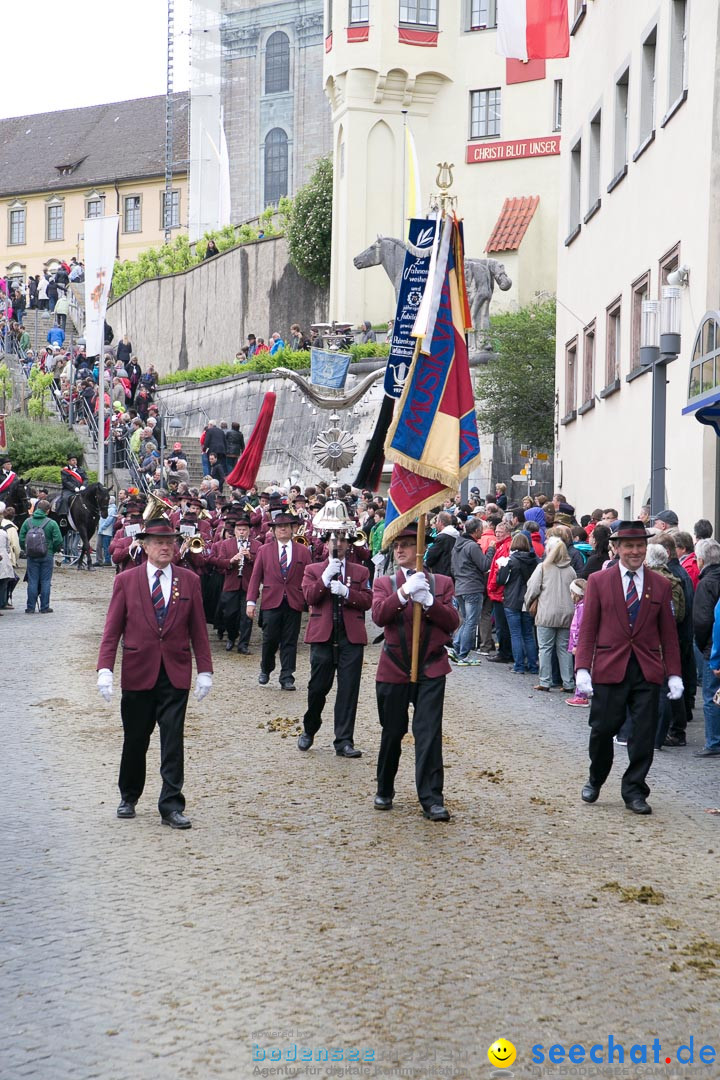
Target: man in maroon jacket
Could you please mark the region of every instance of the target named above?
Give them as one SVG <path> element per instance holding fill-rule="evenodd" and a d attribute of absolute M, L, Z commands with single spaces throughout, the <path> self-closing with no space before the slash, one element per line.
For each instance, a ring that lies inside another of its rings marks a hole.
<path fill-rule="evenodd" d="M 370 608 L 372 599 L 367 568 L 350 560 L 351 545 L 345 535 L 336 541 L 337 553 L 319 563 L 310 563 L 305 568 L 302 586 L 304 597 L 310 609 L 305 641 L 311 644 L 311 672 L 308 687 L 308 704 L 303 723 L 304 730 L 298 739 L 298 748 L 305 752 L 311 747 L 322 722 L 322 711 L 337 671 L 337 692 L 334 714 L 334 745 L 337 756 L 359 758 L 362 752 L 354 747 L 354 730 L 363 662 L 364 647 L 367 643 L 365 612 Z"/>
<path fill-rule="evenodd" d="M 424 572 L 415 572 L 417 548 L 417 526 L 413 524 L 403 529 L 394 540 L 394 556 L 398 570 L 395 575 L 376 577 L 373 588 L 372 618 L 377 625 L 384 628 L 385 640 L 376 675 L 376 693 L 382 734 L 377 769 L 377 792 L 373 805 L 379 810 L 392 810 L 394 783 L 400 760 L 402 740 L 408 729 L 409 704 L 413 703 L 413 734 L 415 742 L 415 771 L 417 792 L 425 817 L 435 821 L 449 821 L 450 815 L 443 802 L 442 718 L 446 675 L 451 671 L 445 647 L 459 624 L 458 614 L 453 604 L 453 582 L 448 576 L 436 575 L 430 581 Z M 417 685 L 410 682 L 413 604 L 418 601 L 423 607 L 420 646 L 420 665 Z"/>
<path fill-rule="evenodd" d="M 651 814 L 651 808 L 646 800 L 650 790 L 645 780 L 653 759 L 660 689 L 667 676 L 670 700 L 683 697 L 680 652 L 670 582 L 644 565 L 648 536 L 641 521 L 622 521 L 613 537 L 619 562 L 605 571 L 590 576 L 585 594 L 583 618 L 575 657 L 577 691 L 593 696 L 589 718 L 591 731 L 589 743 L 590 765 L 589 779 L 582 790 L 582 800 L 594 804 L 613 764 L 613 741 L 629 713 L 633 729 L 628 741 L 629 763 L 621 781 L 621 792 L 627 808 L 636 814 Z"/>
<path fill-rule="evenodd" d="M 297 643 L 304 604 L 302 585 L 305 566 L 311 561 L 307 548 L 292 541 L 292 528 L 296 520 L 292 515 L 281 513 L 276 516 L 271 525 L 274 532 L 274 542 L 262 545 L 255 559 L 247 595 L 247 617 L 252 620 L 255 614 L 259 593 L 262 585 L 262 609 L 263 631 L 261 666 L 258 681 L 260 685 L 267 685 L 276 663 L 276 657 L 279 647 L 281 664 L 280 679 L 281 690 L 295 691 L 294 673 L 296 665 Z"/>
<path fill-rule="evenodd" d="M 246 598 L 255 558 L 262 545 L 258 541 L 250 538 L 250 518 L 246 515 L 234 517 L 229 512 L 226 518 L 228 525 L 233 525 L 233 536 L 223 540 L 214 546 L 209 562 L 224 574 L 223 586 L 218 609 L 218 620 L 228 635 L 225 651 L 232 652 L 237 637 L 238 641 L 237 651 L 242 654 L 248 654 L 253 622 L 246 615 Z"/>
<path fill-rule="evenodd" d="M 212 664 L 199 580 L 193 572 L 171 566 L 177 535 L 169 521 L 161 518 L 149 521 L 138 538 L 144 545 L 148 561 L 116 576 L 99 653 L 98 666 L 98 690 L 109 703 L 113 692 L 113 670 L 119 640 L 123 638 L 121 717 L 125 734 L 118 782 L 122 799 L 116 814 L 121 818 L 135 818 L 135 806 L 145 787 L 147 749 L 156 722 L 160 732 L 162 788 L 158 806 L 164 824 L 177 829 L 191 828 L 191 821 L 184 816 L 185 800 L 182 791 L 184 775 L 183 735 L 185 715 L 192 678 L 191 642 L 198 668 L 195 696 L 200 702 L 212 687 Z"/>

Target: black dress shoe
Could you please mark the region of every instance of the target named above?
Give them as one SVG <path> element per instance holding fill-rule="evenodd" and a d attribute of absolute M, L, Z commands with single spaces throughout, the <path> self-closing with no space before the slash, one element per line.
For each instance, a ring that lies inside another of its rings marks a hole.
<path fill-rule="evenodd" d="M 686 747 L 687 745 L 686 737 L 684 735 L 678 736 L 668 734 L 663 744 L 664 746 L 671 747 Z"/>
<path fill-rule="evenodd" d="M 296 687 L 294 681 L 284 680 L 286 681 L 281 681 L 280 686 L 282 690 L 287 691 L 295 691 Z"/>
<path fill-rule="evenodd" d="M 582 800 L 588 803 L 594 803 L 598 798 L 600 793 L 600 789 L 588 781 L 583 787 L 581 793 Z"/>
<path fill-rule="evenodd" d="M 237 650 L 239 654 L 248 655 L 249 653 L 249 648 L 247 644 L 239 645 Z"/>
<path fill-rule="evenodd" d="M 374 798 L 374 809 L 381 811 L 387 811 L 391 810 L 393 806 L 393 802 L 392 798 L 376 795 Z"/>
<path fill-rule="evenodd" d="M 191 821 L 179 811 L 175 810 L 162 817 L 162 823 L 176 829 L 187 829 L 191 828 Z"/>
<path fill-rule="evenodd" d="M 642 798 L 638 798 L 626 803 L 626 808 L 636 814 L 644 815 L 648 815 L 652 813 L 652 809 L 648 803 Z"/>
<path fill-rule="evenodd" d="M 487 657 L 487 662 L 492 663 L 503 664 L 514 663 L 513 657 L 507 658 L 500 655 L 495 655 L 493 656 Z"/>
<path fill-rule="evenodd" d="M 441 822 L 446 822 L 450 820 L 450 815 L 448 810 L 443 805 L 432 805 L 429 809 L 423 809 L 423 813 L 426 818 L 432 821 Z"/>
<path fill-rule="evenodd" d="M 362 752 L 354 747 L 349 742 L 336 749 L 336 755 L 347 758 L 358 758 L 362 756 Z"/>
<path fill-rule="evenodd" d="M 261 672 L 258 676 L 258 683 L 261 685 L 267 685 L 269 681 L 269 676 L 266 672 Z"/>
<path fill-rule="evenodd" d="M 304 731 L 298 738 L 297 743 L 298 749 L 301 751 L 308 751 L 313 744 L 315 737 Z"/>
<path fill-rule="evenodd" d="M 226 643 L 225 648 L 227 652 L 232 652 L 234 647 L 234 641 L 230 640 L 229 639 Z"/>
<path fill-rule="evenodd" d="M 117 818 L 134 818 L 136 815 L 135 804 L 124 800 L 122 800 L 117 809 Z"/>

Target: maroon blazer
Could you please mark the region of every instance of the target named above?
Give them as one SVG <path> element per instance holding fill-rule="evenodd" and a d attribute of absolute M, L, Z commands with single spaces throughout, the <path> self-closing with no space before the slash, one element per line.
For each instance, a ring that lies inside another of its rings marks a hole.
<path fill-rule="evenodd" d="M 192 681 L 192 658 L 190 642 L 195 654 L 198 672 L 212 673 L 213 669 L 199 578 L 192 572 L 176 567 L 172 568 L 171 597 L 167 614 L 162 628 L 158 626 L 151 598 L 146 566 L 142 564 L 116 576 L 100 648 L 97 669 L 113 669 L 119 640 L 123 638 L 121 685 L 125 690 L 149 690 L 156 684 L 162 660 L 171 684 L 178 689 L 189 689 Z"/>
<path fill-rule="evenodd" d="M 213 566 L 225 574 L 223 592 L 236 591 L 243 591 L 247 592 L 256 556 L 261 546 L 258 541 L 253 539 L 249 540 L 249 551 L 244 560 L 241 575 L 237 571 L 237 564 L 231 564 L 230 560 L 237 554 L 238 550 L 237 540 L 233 537 L 215 544 L 207 561 Z"/>
<path fill-rule="evenodd" d="M 638 613 L 632 630 L 628 619 L 620 563 L 605 571 L 591 575 L 587 582 L 582 619 L 575 659 L 576 670 L 586 669 L 591 671 L 593 680 L 601 684 L 617 684 L 623 681 L 631 654 L 635 655 L 647 682 L 661 684 L 668 675 L 681 675 L 680 653 L 676 623 L 672 608 L 672 595 L 670 583 L 659 574 L 644 566 L 644 585 Z"/>
<path fill-rule="evenodd" d="M 328 564 L 328 559 L 322 562 L 309 564 L 305 567 L 302 588 L 305 600 L 311 609 L 304 640 L 307 643 L 331 641 L 333 632 L 333 595 L 322 581 L 322 574 Z M 349 642 L 364 645 L 368 644 L 364 613 L 371 607 L 372 598 L 367 567 L 346 560 L 344 582 L 350 589 L 349 596 L 340 603 L 345 630 Z"/>
<path fill-rule="evenodd" d="M 402 617 L 408 653 L 412 652 L 412 635 L 413 605 L 410 600 L 403 606 L 397 595 L 397 591 L 406 580 L 403 570 L 397 570 L 395 590 L 390 576 L 380 576 L 375 579 L 373 589 L 372 618 L 377 625 L 384 628 L 385 644 L 379 660 L 375 681 L 393 683 L 410 683 L 409 665 L 405 671 L 398 617 Z M 425 679 L 447 675 L 451 670 L 445 647 L 459 624 L 459 615 L 453 604 L 454 589 L 452 579 L 443 575 L 435 575 L 435 599 L 433 605 L 422 615 L 421 630 L 421 653 L 425 658 L 420 675 Z"/>
<path fill-rule="evenodd" d="M 305 546 L 293 543 L 291 561 L 286 581 L 282 577 L 277 544 L 262 544 L 256 557 L 247 593 L 247 602 L 257 603 L 261 584 L 262 586 L 262 609 L 267 610 L 278 608 L 286 597 L 291 608 L 297 611 L 303 611 L 305 604 L 302 589 L 303 576 L 305 567 L 310 561 L 310 554 Z"/>

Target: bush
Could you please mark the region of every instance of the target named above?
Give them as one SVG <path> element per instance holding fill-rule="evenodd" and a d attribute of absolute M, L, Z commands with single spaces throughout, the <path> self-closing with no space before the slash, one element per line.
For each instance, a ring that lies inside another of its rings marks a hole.
<path fill-rule="evenodd" d="M 143 251 L 135 261 L 116 262 L 113 273 L 112 295 L 115 300 L 143 281 L 182 272 L 202 262 L 209 239 L 214 240 L 220 252 L 239 245 L 258 240 L 261 230 L 267 238 L 284 232 L 292 201 L 284 197 L 277 210 L 269 206 L 261 215 L 257 226 L 243 225 L 238 228 L 229 224 L 218 231 L 205 233 L 192 252 L 187 234 L 178 235 L 171 243 Z M 280 214 L 279 226 L 274 223 L 276 211 Z"/>
<path fill-rule="evenodd" d="M 310 353 L 306 351 L 295 351 L 287 348 L 278 351 L 274 356 L 264 353 L 243 364 L 222 362 L 185 371 L 174 372 L 161 377 L 158 384 L 162 386 L 187 382 L 194 383 L 209 381 L 233 375 L 243 375 L 249 372 L 268 373 L 279 367 L 300 371 L 310 369 Z M 370 343 L 352 346 L 349 350 L 352 363 L 367 359 L 387 357 L 390 346 Z"/>
<path fill-rule="evenodd" d="M 80 460 L 83 453 L 83 445 L 75 434 L 63 426 L 55 423 L 44 423 L 16 417 L 7 417 L 6 422 L 8 449 L 15 471 L 22 476 L 25 470 L 46 465 L 65 465 L 69 455 L 76 454 Z"/>
<path fill-rule="evenodd" d="M 288 229 L 288 248 L 290 261 L 301 276 L 317 285 L 326 286 L 330 280 L 331 255 L 333 175 L 332 160 L 328 157 L 320 159 L 310 180 L 295 196 L 289 216 Z"/>
<path fill-rule="evenodd" d="M 50 484 L 57 485 L 61 485 L 61 466 L 57 465 L 55 466 L 48 465 L 44 466 L 40 466 L 25 470 L 23 476 L 28 481 L 37 485 Z M 91 470 L 88 474 L 88 485 L 97 482 L 98 478 L 97 472 Z"/>

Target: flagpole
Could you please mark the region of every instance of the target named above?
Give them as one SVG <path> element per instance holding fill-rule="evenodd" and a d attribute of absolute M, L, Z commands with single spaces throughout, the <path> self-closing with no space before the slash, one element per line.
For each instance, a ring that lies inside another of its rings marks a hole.
<path fill-rule="evenodd" d="M 411 659 L 411 684 L 416 684 L 418 680 L 419 656 L 421 628 L 422 622 L 422 605 L 418 602 L 413 602 L 412 648 Z M 416 571 L 422 572 L 425 549 L 425 527 L 426 517 L 425 513 L 420 513 L 418 521 L 416 559 Z"/>
<path fill-rule="evenodd" d="M 402 192 L 402 210 L 401 237 L 407 237 L 406 199 L 407 195 L 407 121 L 408 109 L 402 109 L 403 121 L 403 169 Z"/>

